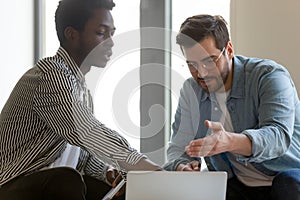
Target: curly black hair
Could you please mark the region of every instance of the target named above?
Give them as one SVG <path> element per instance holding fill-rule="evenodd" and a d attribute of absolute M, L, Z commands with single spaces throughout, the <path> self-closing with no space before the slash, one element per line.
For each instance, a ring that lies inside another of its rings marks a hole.
<path fill-rule="evenodd" d="M 111 0 L 61 0 L 58 5 L 57 9 L 55 13 L 55 21 L 57 34 L 59 41 L 62 46 L 65 41 L 65 38 L 64 34 L 65 28 L 70 26 L 79 31 L 83 30 L 86 23 L 91 16 L 93 11 L 97 8 L 104 8 L 110 10 L 115 6 L 115 3 Z"/>

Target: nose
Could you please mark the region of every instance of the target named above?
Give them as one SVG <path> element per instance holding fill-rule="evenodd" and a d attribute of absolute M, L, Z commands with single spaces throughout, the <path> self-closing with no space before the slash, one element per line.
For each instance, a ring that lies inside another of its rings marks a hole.
<path fill-rule="evenodd" d="M 197 69 L 197 73 L 199 77 L 205 77 L 208 73 L 207 69 L 203 66 L 201 65 L 199 65 Z"/>
<path fill-rule="evenodd" d="M 114 43 L 112 37 L 111 36 L 107 38 L 105 42 L 106 45 L 104 46 L 113 47 L 114 45 Z"/>
<path fill-rule="evenodd" d="M 111 47 L 113 47 L 114 46 L 114 42 L 112 37 L 109 38 L 109 39 Z"/>

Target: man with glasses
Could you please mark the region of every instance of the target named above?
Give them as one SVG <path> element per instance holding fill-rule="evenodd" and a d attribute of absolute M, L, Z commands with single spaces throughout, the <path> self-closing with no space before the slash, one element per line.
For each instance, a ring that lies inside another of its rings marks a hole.
<path fill-rule="evenodd" d="M 177 39 L 185 58 L 192 77 L 186 80 L 181 90 L 179 102 L 172 127 L 173 132 L 167 152 L 168 160 L 164 167 L 168 170 L 187 171 L 200 171 L 201 157 L 205 159 L 208 170 L 215 171 L 226 171 L 228 175 L 227 190 L 227 199 L 233 200 L 254 199 L 287 199 L 291 200 L 300 199 L 300 108 L 296 89 L 287 70 L 276 62 L 269 60 L 234 55 L 234 50 L 229 35 L 227 24 L 221 16 L 197 15 L 186 19 L 181 26 Z"/>

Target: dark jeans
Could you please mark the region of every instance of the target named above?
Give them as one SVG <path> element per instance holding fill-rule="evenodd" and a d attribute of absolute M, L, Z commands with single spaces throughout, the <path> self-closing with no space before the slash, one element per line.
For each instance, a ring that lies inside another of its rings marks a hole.
<path fill-rule="evenodd" d="M 250 187 L 246 186 L 242 183 L 235 177 L 228 180 L 227 185 L 227 193 L 226 200 L 300 200 L 300 169 L 294 169 L 290 170 L 283 171 L 277 174 L 274 179 L 271 186 L 263 187 Z"/>
<path fill-rule="evenodd" d="M 25 176 L 21 176 L 3 185 L 0 189 L 0 199 L 3 200 L 101 200 L 104 195 L 112 188 L 104 182 L 92 177 L 83 175 L 85 176 L 80 175 L 77 171 L 70 168 L 64 167 L 59 168 L 55 168 L 34 173 Z M 125 199 L 123 196 L 117 199 Z"/>

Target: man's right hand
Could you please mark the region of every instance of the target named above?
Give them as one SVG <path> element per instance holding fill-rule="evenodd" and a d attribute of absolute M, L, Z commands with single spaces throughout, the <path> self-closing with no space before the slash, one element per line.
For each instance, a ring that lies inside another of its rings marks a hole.
<path fill-rule="evenodd" d="M 176 171 L 200 171 L 201 167 L 201 164 L 199 163 L 200 162 L 195 160 L 189 163 L 185 164 L 182 164 L 184 163 L 178 165 L 178 168 L 177 166 Z"/>

